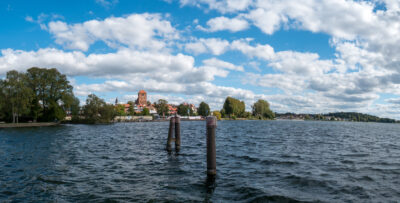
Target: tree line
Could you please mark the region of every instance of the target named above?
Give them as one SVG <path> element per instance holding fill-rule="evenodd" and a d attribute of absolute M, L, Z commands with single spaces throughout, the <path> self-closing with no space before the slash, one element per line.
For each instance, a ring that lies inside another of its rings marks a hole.
<path fill-rule="evenodd" d="M 80 102 L 78 98 L 74 96 L 72 86 L 65 75 L 60 73 L 57 69 L 53 68 L 48 69 L 44 68 L 33 67 L 24 72 L 20 72 L 13 70 L 6 73 L 6 77 L 0 80 L 0 121 L 16 123 L 21 122 L 47 122 L 60 121 L 64 120 L 67 114 L 72 116 L 72 122 L 85 123 L 104 123 L 111 122 L 116 116 L 131 115 L 138 115 L 134 109 L 134 105 L 133 101 L 127 102 L 131 105 L 126 113 L 124 105 L 115 105 L 108 104 L 102 99 L 93 94 L 88 95 L 85 106 L 80 106 Z M 188 104 L 184 103 L 177 106 L 177 113 L 182 116 L 208 116 L 212 114 L 220 118 L 227 118 L 231 119 L 242 118 L 271 119 L 275 117 L 274 113 L 269 109 L 269 103 L 264 100 L 260 100 L 253 104 L 252 108 L 252 112 L 246 112 L 244 102 L 231 97 L 227 97 L 222 110 L 211 112 L 209 105 L 204 102 L 200 103 L 196 113 Z M 170 110 L 167 100 L 161 99 L 153 104 L 160 116 L 169 116 Z M 149 108 L 144 108 L 140 115 L 149 115 Z M 152 104 L 148 102 L 149 107 Z"/>
<path fill-rule="evenodd" d="M 220 116 L 223 118 L 227 118 L 234 119 L 238 118 L 257 119 L 263 120 L 274 119 L 275 115 L 273 111 L 271 111 L 270 106 L 270 105 L 266 100 L 260 99 L 251 106 L 252 110 L 249 112 L 245 111 L 245 104 L 244 102 L 232 97 L 227 97 L 225 100 L 223 107 L 219 113 L 215 113 L 217 117 Z"/>
<path fill-rule="evenodd" d="M 177 106 L 177 114 L 181 116 L 204 116 L 214 115 L 219 119 L 223 118 L 232 119 L 242 118 L 251 119 L 258 119 L 262 120 L 273 119 L 275 118 L 275 114 L 270 109 L 269 103 L 265 100 L 260 99 L 252 105 L 252 109 L 251 112 L 245 112 L 245 102 L 232 97 L 226 97 L 223 107 L 220 111 L 211 111 L 209 105 L 203 101 L 200 103 L 196 113 L 187 103 L 182 103 Z M 154 105 L 157 109 L 157 113 L 162 116 L 169 116 L 168 101 L 161 99 L 154 103 Z"/>
<path fill-rule="evenodd" d="M 365 122 L 371 122 L 390 123 L 394 123 L 399 122 L 394 119 L 386 118 L 382 118 L 375 116 L 367 114 L 360 113 L 354 112 L 339 112 L 323 114 L 299 114 L 293 113 L 287 112 L 289 113 L 276 113 L 277 118 L 290 119 L 298 119 L 324 121 L 344 121 Z"/>
<path fill-rule="evenodd" d="M 337 118 L 345 119 L 349 121 L 364 122 L 372 122 L 391 123 L 395 123 L 396 121 L 396 120 L 388 118 L 382 118 L 375 116 L 367 114 L 360 113 L 354 112 L 338 112 L 334 113 L 330 113 L 323 115 Z"/>

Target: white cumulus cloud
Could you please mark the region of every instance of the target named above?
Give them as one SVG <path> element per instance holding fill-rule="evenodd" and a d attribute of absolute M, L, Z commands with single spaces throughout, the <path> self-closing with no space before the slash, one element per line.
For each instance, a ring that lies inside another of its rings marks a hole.
<path fill-rule="evenodd" d="M 142 49 L 159 50 L 165 48 L 168 40 L 176 39 L 179 35 L 176 29 L 171 24 L 169 21 L 163 19 L 160 14 L 151 14 L 146 13 L 142 14 L 134 14 L 124 17 L 110 17 L 103 20 L 91 20 L 83 23 L 71 24 L 71 25 L 61 21 L 53 21 L 48 24 L 50 33 L 53 34 L 56 43 L 62 45 L 66 48 L 87 51 L 92 44 L 97 41 L 101 41 L 112 47 L 117 48 L 121 46 L 125 46 L 133 48 Z M 157 38 L 162 38 L 162 40 Z"/>
<path fill-rule="evenodd" d="M 232 19 L 224 17 L 217 17 L 212 19 L 211 19 L 206 23 L 208 27 L 206 28 L 201 27 L 203 26 L 198 25 L 197 28 L 204 31 L 209 32 L 215 32 L 220 31 L 227 30 L 231 32 L 236 32 L 244 30 L 248 28 L 249 27 L 249 23 L 245 20 L 241 18 L 232 18 Z"/>

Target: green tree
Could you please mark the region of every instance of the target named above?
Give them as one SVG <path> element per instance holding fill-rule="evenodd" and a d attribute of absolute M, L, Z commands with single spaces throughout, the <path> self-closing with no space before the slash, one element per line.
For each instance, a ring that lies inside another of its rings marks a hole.
<path fill-rule="evenodd" d="M 6 96 L 4 92 L 4 83 L 6 82 L 0 79 L 0 120 L 4 120 L 5 118 L 5 102 L 6 102 L 5 100 Z"/>
<path fill-rule="evenodd" d="M 92 123 L 105 123 L 110 122 L 114 119 L 115 115 L 116 115 L 114 106 L 109 104 L 106 104 L 103 99 L 101 99 L 95 95 L 93 94 L 89 94 L 87 100 L 86 99 L 86 104 L 83 108 L 84 114 L 84 116 L 87 122 Z"/>
<path fill-rule="evenodd" d="M 70 105 L 69 110 L 71 114 L 73 122 L 74 121 L 80 120 L 79 119 L 79 114 L 81 109 L 80 106 L 80 100 L 78 98 L 74 97 L 74 98 Z"/>
<path fill-rule="evenodd" d="M 179 115 L 184 116 L 189 116 L 191 112 L 192 113 L 193 113 L 189 107 L 188 105 L 181 103 L 183 104 L 181 104 L 177 107 L 177 111 Z"/>
<path fill-rule="evenodd" d="M 243 118 L 251 118 L 252 114 L 251 112 L 244 112 L 242 115 Z"/>
<path fill-rule="evenodd" d="M 198 114 L 204 117 L 210 115 L 211 112 L 208 104 L 204 102 L 201 102 L 198 109 Z"/>
<path fill-rule="evenodd" d="M 158 114 L 163 116 L 164 117 L 169 114 L 168 102 L 166 100 L 160 99 L 155 104 L 155 105 Z"/>
<path fill-rule="evenodd" d="M 134 102 L 132 101 L 128 101 L 129 106 L 130 105 L 128 109 L 128 115 L 133 116 L 135 115 L 134 104 Z"/>
<path fill-rule="evenodd" d="M 221 109 L 220 111 L 222 119 L 223 118 L 227 117 L 226 116 L 226 114 L 225 109 Z"/>
<path fill-rule="evenodd" d="M 151 115 L 150 114 L 150 113 L 149 109 L 145 107 L 144 109 L 143 107 L 142 115 L 145 116 Z"/>
<path fill-rule="evenodd" d="M 115 106 L 116 114 L 118 116 L 124 116 L 126 115 L 125 110 L 125 106 L 121 104 L 119 104 Z"/>
<path fill-rule="evenodd" d="M 32 97 L 32 91 L 28 86 L 26 82 L 26 78 L 25 74 L 18 72 L 14 70 L 7 72 L 5 81 L 3 81 L 2 88 L 4 96 L 5 102 L 5 109 L 6 113 L 10 119 L 14 123 L 19 123 L 19 117 L 28 114 L 30 110 L 30 104 Z"/>
<path fill-rule="evenodd" d="M 99 123 L 108 123 L 112 122 L 116 115 L 114 106 L 112 104 L 108 104 L 104 103 L 102 107 L 99 109 L 100 117 Z"/>
<path fill-rule="evenodd" d="M 65 94 L 59 103 L 61 104 L 62 110 L 63 110 L 65 114 L 72 115 L 73 117 L 77 117 L 79 113 L 80 109 L 80 100 L 72 94 Z M 33 106 L 30 107 L 33 108 Z M 62 120 L 64 118 L 63 116 Z"/>
<path fill-rule="evenodd" d="M 62 106 L 54 101 L 50 101 L 48 105 L 48 109 L 47 114 L 48 116 L 56 121 L 60 121 L 64 119 L 66 115 L 66 111 L 62 108 Z"/>
<path fill-rule="evenodd" d="M 253 104 L 252 108 L 252 112 L 253 116 L 257 117 L 261 119 L 274 119 L 275 117 L 274 113 L 270 110 L 270 106 L 268 102 L 265 100 L 260 99 L 255 103 Z"/>
<path fill-rule="evenodd" d="M 62 119 L 61 117 L 74 101 L 75 99 L 72 91 L 73 87 L 69 83 L 67 79 L 66 75 L 62 74 L 55 68 L 50 69 L 33 67 L 27 70 L 27 78 L 28 86 L 32 89 L 34 96 L 31 103 L 32 109 L 31 114 L 35 122 L 39 117 L 41 121 L 51 121 L 55 119 Z M 64 113 L 60 112 L 64 110 Z"/>
<path fill-rule="evenodd" d="M 245 104 L 244 102 L 237 99 L 231 97 L 227 97 L 224 104 L 223 109 L 224 109 L 224 113 L 230 117 L 232 116 L 239 117 L 244 116 L 245 110 Z"/>

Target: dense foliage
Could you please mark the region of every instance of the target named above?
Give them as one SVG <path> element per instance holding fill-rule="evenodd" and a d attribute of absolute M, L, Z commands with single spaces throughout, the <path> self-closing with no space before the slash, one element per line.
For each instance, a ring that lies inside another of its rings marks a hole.
<path fill-rule="evenodd" d="M 180 104 L 177 108 L 177 111 L 179 115 L 184 116 L 190 116 L 194 115 L 193 111 L 188 104 L 185 104 L 184 103 Z"/>
<path fill-rule="evenodd" d="M 115 107 L 116 115 L 119 116 L 126 116 L 127 114 L 125 112 L 125 106 L 121 104 L 117 104 Z"/>
<path fill-rule="evenodd" d="M 211 112 L 210 109 L 209 105 L 207 103 L 203 102 L 201 102 L 198 109 L 198 114 L 204 117 L 207 116 L 209 116 Z"/>
<path fill-rule="evenodd" d="M 86 104 L 83 108 L 83 114 L 86 122 L 89 123 L 108 123 L 112 121 L 116 115 L 115 107 L 114 106 L 110 104 L 106 104 L 106 102 L 102 99 L 93 94 L 90 94 L 86 100 Z"/>
<path fill-rule="evenodd" d="M 129 106 L 130 105 L 128 109 L 127 114 L 130 116 L 134 116 L 135 114 L 134 106 L 134 102 L 132 101 L 128 101 Z"/>
<path fill-rule="evenodd" d="M 159 99 L 156 103 L 154 103 L 155 108 L 156 106 L 157 112 L 158 114 L 163 116 L 164 117 L 168 115 L 169 114 L 169 110 L 168 103 L 167 101 L 163 99 Z"/>
<path fill-rule="evenodd" d="M 252 109 L 252 115 L 256 117 L 256 118 L 263 119 L 274 119 L 275 117 L 275 115 L 270 109 L 269 103 L 265 100 L 259 99 L 257 102 L 253 104 Z"/>
<path fill-rule="evenodd" d="M 5 79 L 0 81 L 0 112 L 0 119 L 10 122 L 28 121 L 53 121 L 65 119 L 64 118 L 68 110 L 77 115 L 79 111 L 79 101 L 73 94 L 72 90 L 73 88 L 70 84 L 65 75 L 60 73 L 57 69 L 50 69 L 33 67 L 33 68 L 28 69 L 26 73 L 21 73 L 13 70 L 8 72 Z"/>
<path fill-rule="evenodd" d="M 234 118 L 239 117 L 243 117 L 245 112 L 245 104 L 244 102 L 237 99 L 231 97 L 227 97 L 223 106 L 223 111 L 220 113 L 223 113 L 225 117 L 226 116 L 232 117 Z"/>
<path fill-rule="evenodd" d="M 145 116 L 149 116 L 150 114 L 150 112 L 148 108 L 143 108 L 142 115 Z"/>

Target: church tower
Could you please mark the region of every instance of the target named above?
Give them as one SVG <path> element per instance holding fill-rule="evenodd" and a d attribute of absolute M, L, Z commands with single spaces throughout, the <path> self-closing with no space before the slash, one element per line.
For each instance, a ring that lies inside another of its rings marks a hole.
<path fill-rule="evenodd" d="M 138 93 L 138 97 L 136 101 L 136 104 L 140 106 L 147 106 L 147 95 L 146 91 L 142 90 L 141 89 Z"/>

